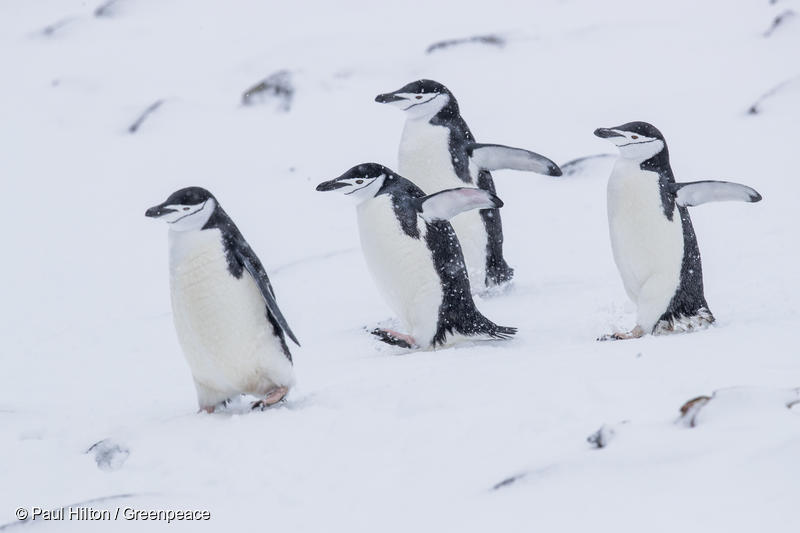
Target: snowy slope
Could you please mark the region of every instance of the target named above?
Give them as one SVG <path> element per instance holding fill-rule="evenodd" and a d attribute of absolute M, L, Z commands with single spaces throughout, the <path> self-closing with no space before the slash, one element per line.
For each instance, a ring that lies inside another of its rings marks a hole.
<path fill-rule="evenodd" d="M 765 36 L 776 16 L 800 9 L 798 0 L 687 1 L 585 0 L 385 3 L 350 0 L 308 3 L 243 1 L 117 0 L 99 18 L 91 1 L 0 2 L 0 167 L 4 192 L 0 385 L 0 524 L 15 523 L 15 508 L 53 507 L 115 495 L 131 496 L 92 504 L 95 508 L 209 509 L 208 529 L 304 531 L 797 531 L 800 526 L 800 411 L 785 407 L 800 379 L 797 261 L 798 146 L 800 17 L 787 17 Z M 718 327 L 690 335 L 597 344 L 598 335 L 633 324 L 633 314 L 612 261 L 605 217 L 605 186 L 612 159 L 561 179 L 501 171 L 494 176 L 503 207 L 507 256 L 518 274 L 511 292 L 477 302 L 491 320 L 520 328 L 516 340 L 414 354 L 376 344 L 363 329 L 392 317 L 373 285 L 360 254 L 353 205 L 339 197 L 314 192 L 314 185 L 366 160 L 394 166 L 403 117 L 372 98 L 421 76 L 442 81 L 454 92 L 478 141 L 522 146 L 561 162 L 614 148 L 591 134 L 595 128 L 646 119 L 666 134 L 677 180 L 732 179 L 755 187 L 765 198 L 760 204 L 710 204 L 691 211 L 704 261 L 706 294 Z M 175 338 L 168 295 L 166 229 L 142 214 L 174 190 L 190 184 L 213 190 L 267 267 L 284 313 L 304 346 L 294 349 L 298 384 L 286 406 L 261 413 L 197 415 L 193 385 Z M 241 94 L 269 74 L 289 69 L 297 90 L 288 113 L 269 105 L 241 106 Z M 106 438 L 130 452 L 117 470 L 101 470 L 87 448 Z M 732 387 L 705 406 L 693 429 L 675 421 L 685 400 Z M 499 34 L 506 46 L 470 44 L 424 53 L 437 40 Z M 194 529 L 198 524 L 119 521 L 93 529 Z M 87 531 L 86 522 L 37 523 L 11 529 Z M 585 439 L 605 423 L 616 429 L 607 447 L 595 450 Z M 148 106 L 163 101 L 133 135 L 127 129 Z M 766 94 L 755 115 L 747 110 Z"/>

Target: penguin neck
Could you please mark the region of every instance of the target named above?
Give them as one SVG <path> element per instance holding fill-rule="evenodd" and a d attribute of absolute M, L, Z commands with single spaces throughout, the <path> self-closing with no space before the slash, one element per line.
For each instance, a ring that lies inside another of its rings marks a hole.
<path fill-rule="evenodd" d="M 662 203 L 663 213 L 668 220 L 672 221 L 675 209 L 675 197 L 669 190 L 668 184 L 675 183 L 675 179 L 670 165 L 668 149 L 665 142 L 663 149 L 656 154 L 641 162 L 639 166 L 641 170 L 654 172 L 658 174 L 658 179 L 659 191 Z"/>
<path fill-rule="evenodd" d="M 228 232 L 232 229 L 236 229 L 236 226 L 219 204 L 217 204 L 213 212 L 205 224 L 202 228 L 204 230 L 216 228 L 221 230 L 224 233 Z"/>
<path fill-rule="evenodd" d="M 385 194 L 395 197 L 407 196 L 415 198 L 425 196 L 423 191 L 411 181 L 394 173 L 387 173 L 386 177 L 383 182 L 380 188 L 375 195 L 375 197 Z"/>
<path fill-rule="evenodd" d="M 433 124 L 450 122 L 461 119 L 460 112 L 458 104 L 456 100 L 452 95 L 448 95 L 449 97 L 447 104 L 434 115 L 427 120 Z"/>
<path fill-rule="evenodd" d="M 663 176 L 671 182 L 674 182 L 674 177 L 671 168 L 669 157 L 668 149 L 666 143 L 661 151 L 639 163 L 640 168 L 644 170 L 656 172 L 661 176 Z"/>
<path fill-rule="evenodd" d="M 186 254 L 180 250 L 192 248 L 193 243 L 202 242 L 209 239 L 218 242 L 221 238 L 221 244 L 223 248 L 229 271 L 236 278 L 241 277 L 242 266 L 237 260 L 235 250 L 238 246 L 248 246 L 244 238 L 236 225 L 218 203 L 213 212 L 202 228 L 184 231 L 169 230 L 169 237 L 172 253 L 176 260 Z"/>

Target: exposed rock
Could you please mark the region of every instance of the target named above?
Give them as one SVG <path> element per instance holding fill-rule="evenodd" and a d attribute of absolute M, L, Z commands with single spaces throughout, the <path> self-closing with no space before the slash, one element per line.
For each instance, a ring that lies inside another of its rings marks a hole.
<path fill-rule="evenodd" d="M 92 445 L 86 452 L 88 454 L 93 454 L 98 467 L 102 470 L 109 471 L 120 469 L 130 454 L 130 450 L 125 446 L 111 439 L 104 439 Z"/>
<path fill-rule="evenodd" d="M 286 70 L 282 70 L 274 73 L 249 89 L 242 94 L 242 104 L 246 106 L 271 102 L 276 104 L 277 109 L 286 112 L 290 109 L 295 90 L 293 85 L 291 72 Z"/>
<path fill-rule="evenodd" d="M 436 51 L 465 44 L 474 43 L 493 46 L 501 48 L 505 46 L 506 41 L 503 37 L 493 34 L 489 34 L 456 39 L 444 40 L 432 44 L 426 49 L 426 53 L 429 54 Z"/>
<path fill-rule="evenodd" d="M 792 78 L 785 80 L 766 92 L 754 103 L 749 107 L 747 113 L 751 115 L 756 115 L 762 113 L 764 103 L 781 94 L 788 93 L 793 90 L 798 93 L 800 93 L 800 75 Z"/>
<path fill-rule="evenodd" d="M 768 38 L 780 27 L 785 25 L 789 20 L 793 19 L 797 16 L 796 12 L 790 9 L 787 9 L 778 15 L 773 19 L 772 23 L 768 29 L 764 32 L 763 36 Z"/>
<path fill-rule="evenodd" d="M 684 403 L 680 409 L 680 415 L 677 422 L 688 427 L 696 427 L 699 421 L 698 417 L 701 412 L 705 413 L 703 419 L 703 423 L 712 422 L 728 419 L 742 420 L 746 419 L 755 420 L 767 419 L 779 413 L 781 409 L 793 410 L 800 402 L 800 388 L 790 389 L 755 387 L 732 387 L 714 391 L 711 396 L 699 396 Z"/>
<path fill-rule="evenodd" d="M 47 37 L 51 37 L 59 30 L 74 20 L 71 18 L 66 18 L 55 22 L 47 26 L 43 29 L 41 33 Z"/>
<path fill-rule="evenodd" d="M 163 104 L 164 100 L 159 99 L 146 108 L 133 123 L 129 126 L 128 131 L 132 134 L 136 133 L 141 126 L 144 121 Z"/>
<path fill-rule="evenodd" d="M 99 18 L 106 17 L 112 17 L 115 13 L 118 6 L 120 0 L 106 0 L 105 2 L 97 7 L 94 12 L 94 16 Z"/>
<path fill-rule="evenodd" d="M 522 473 L 523 474 L 518 474 L 507 478 L 499 482 L 492 486 L 492 490 L 497 490 L 508 486 L 524 478 L 528 474 Z"/>
<path fill-rule="evenodd" d="M 586 440 L 594 447 L 600 449 L 606 447 L 611 440 L 616 436 L 619 426 L 623 424 L 628 424 L 627 420 L 611 425 L 603 424 L 598 430 L 587 437 Z"/>
<path fill-rule="evenodd" d="M 696 417 L 699 412 L 712 398 L 708 396 L 699 396 L 685 402 L 680 409 L 680 415 L 678 421 L 688 427 L 695 427 L 696 423 Z"/>

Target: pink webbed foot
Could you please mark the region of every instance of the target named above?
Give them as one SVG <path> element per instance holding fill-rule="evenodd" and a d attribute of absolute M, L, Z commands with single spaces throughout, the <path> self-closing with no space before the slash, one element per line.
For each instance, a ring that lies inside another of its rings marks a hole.
<path fill-rule="evenodd" d="M 604 335 L 598 338 L 597 341 L 622 340 L 633 339 L 642 337 L 644 334 L 643 328 L 636 326 L 632 331 L 623 333 L 624 332 L 617 332 L 609 334 Z"/>
<path fill-rule="evenodd" d="M 370 332 L 382 341 L 388 344 L 405 348 L 416 348 L 418 346 L 415 340 L 412 336 L 403 334 L 392 330 L 377 328 Z"/>
<path fill-rule="evenodd" d="M 201 406 L 198 411 L 199 414 L 203 412 L 211 414 L 216 412 L 217 408 L 222 407 L 227 407 L 231 400 L 227 399 L 217 404 L 209 406 Z"/>
<path fill-rule="evenodd" d="M 271 390 L 267 394 L 264 398 L 251 404 L 251 408 L 254 410 L 259 409 L 263 410 L 276 404 L 283 400 L 288 393 L 289 389 L 286 387 L 281 386 Z"/>

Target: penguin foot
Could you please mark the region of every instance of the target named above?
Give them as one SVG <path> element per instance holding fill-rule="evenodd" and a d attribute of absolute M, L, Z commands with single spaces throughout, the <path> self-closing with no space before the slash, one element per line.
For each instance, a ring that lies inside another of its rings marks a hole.
<path fill-rule="evenodd" d="M 284 400 L 289 390 L 287 387 L 282 386 L 271 390 L 267 394 L 264 399 L 253 402 L 251 405 L 252 410 L 263 410 L 272 406 Z"/>
<path fill-rule="evenodd" d="M 506 264 L 505 260 L 501 258 L 498 262 L 493 262 L 487 266 L 485 281 L 485 289 L 491 289 L 495 287 L 501 287 L 511 282 L 514 276 L 514 269 L 510 267 Z"/>
<path fill-rule="evenodd" d="M 199 408 L 198 413 L 202 413 L 203 412 L 211 414 L 215 412 L 219 407 L 225 408 L 231 403 L 231 399 L 229 398 L 215 405 L 207 406 L 202 406 Z"/>
<path fill-rule="evenodd" d="M 598 341 L 621 340 L 633 339 L 642 337 L 644 334 L 643 328 L 636 326 L 632 331 L 624 333 L 618 332 L 613 333 L 604 335 L 596 339 Z"/>
<path fill-rule="evenodd" d="M 376 328 L 370 332 L 382 341 L 390 345 L 406 348 L 414 348 L 418 347 L 413 337 L 399 333 L 395 331 L 386 329 Z"/>

